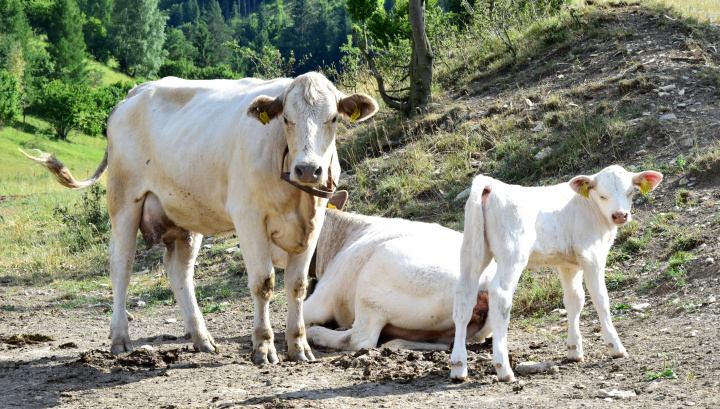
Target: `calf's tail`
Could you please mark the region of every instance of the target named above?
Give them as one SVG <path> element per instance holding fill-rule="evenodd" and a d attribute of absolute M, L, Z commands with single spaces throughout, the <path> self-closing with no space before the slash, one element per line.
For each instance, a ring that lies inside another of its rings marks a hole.
<path fill-rule="evenodd" d="M 77 182 L 67 167 L 61 162 L 51 153 L 43 153 L 41 150 L 33 149 L 39 153 L 39 157 L 29 155 L 21 149 L 18 150 L 29 159 L 42 165 L 50 172 L 61 185 L 71 189 L 83 189 L 92 186 L 97 182 L 107 169 L 108 165 L 108 150 L 106 146 L 105 153 L 102 161 L 92 176 L 83 182 Z"/>
<path fill-rule="evenodd" d="M 484 264 L 486 248 L 483 204 L 490 191 L 483 177 L 479 177 L 474 180 L 472 187 L 470 196 L 466 202 L 463 240 L 461 250 L 461 267 L 462 275 L 472 277 L 476 279 L 480 277 Z"/>

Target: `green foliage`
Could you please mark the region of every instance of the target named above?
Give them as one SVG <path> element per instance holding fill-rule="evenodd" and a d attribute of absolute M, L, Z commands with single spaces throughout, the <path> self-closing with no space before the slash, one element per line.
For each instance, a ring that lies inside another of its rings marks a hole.
<path fill-rule="evenodd" d="M 87 66 L 85 60 L 85 43 L 82 30 L 81 13 L 75 0 L 57 0 L 49 9 L 51 16 L 47 34 L 50 45 L 48 50 L 55 64 L 55 72 L 53 77 L 68 83 L 84 83 L 87 79 Z"/>
<path fill-rule="evenodd" d="M 15 116 L 19 115 L 21 111 L 21 100 L 22 96 L 17 79 L 4 68 L 0 72 L 0 127 L 11 122 Z"/>
<path fill-rule="evenodd" d="M 55 80 L 43 87 L 40 99 L 33 106 L 33 112 L 50 123 L 59 139 L 66 139 L 71 130 L 79 130 L 90 135 L 97 135 L 106 129 L 106 123 L 109 112 L 124 97 L 132 85 L 128 83 L 119 83 L 107 86 L 94 90 L 85 85 L 71 85 Z"/>
<path fill-rule="evenodd" d="M 65 226 L 62 235 L 62 241 L 69 251 L 74 253 L 83 251 L 90 247 L 107 241 L 110 228 L 110 220 L 105 204 L 105 189 L 97 183 L 83 193 L 81 200 L 71 207 L 62 205 L 55 207 L 53 213 Z"/>
<path fill-rule="evenodd" d="M 154 76 L 162 64 L 167 53 L 163 48 L 165 37 L 165 23 L 168 18 L 157 9 L 158 0 L 116 0 L 115 4 L 110 37 L 114 45 L 114 54 L 118 61 L 120 68 L 129 75 L 133 77 L 137 75 L 146 76 Z"/>

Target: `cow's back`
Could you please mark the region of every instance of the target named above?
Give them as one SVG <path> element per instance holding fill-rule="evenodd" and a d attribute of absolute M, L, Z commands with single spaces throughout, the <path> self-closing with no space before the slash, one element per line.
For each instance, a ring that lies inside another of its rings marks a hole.
<path fill-rule="evenodd" d="M 275 151 L 281 151 L 286 139 L 278 120 L 266 126 L 245 114 L 249 105 L 259 95 L 281 95 L 291 82 L 291 78 L 266 81 L 256 79 L 228 80 L 185 80 L 173 77 L 142 84 L 131 91 L 128 97 L 114 111 L 108 121 L 108 142 L 110 177 L 108 189 L 114 191 L 113 196 L 134 196 L 141 199 L 148 191 L 156 194 L 169 217 L 179 225 L 189 230 L 206 234 L 233 230 L 233 225 L 226 208 L 229 192 L 251 192 L 245 195 L 252 198 L 253 180 L 270 179 L 278 172 Z"/>

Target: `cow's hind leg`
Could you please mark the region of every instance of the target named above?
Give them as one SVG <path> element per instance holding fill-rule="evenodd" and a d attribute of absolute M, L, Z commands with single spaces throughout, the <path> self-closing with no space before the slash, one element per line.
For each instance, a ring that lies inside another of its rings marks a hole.
<path fill-rule="evenodd" d="M 110 332 L 111 346 L 111 354 L 116 355 L 133 350 L 129 333 L 126 306 L 127 292 L 135 257 L 137 233 L 141 215 L 141 206 L 136 203 L 129 203 L 123 207 L 115 208 L 112 204 L 116 203 L 111 200 L 111 192 L 109 188 L 108 194 L 111 210 L 111 221 L 112 225 L 111 238 L 109 249 L 111 278 L 113 294 L 113 313 Z"/>
<path fill-rule="evenodd" d="M 351 328 L 347 330 L 333 330 L 319 326 L 315 326 L 307 328 L 307 337 L 313 344 L 340 350 L 357 350 L 363 348 L 375 348 L 383 328 L 387 322 L 386 318 L 373 309 L 368 307 L 358 308 L 362 301 L 359 301 L 356 305 L 356 319 Z"/>
<path fill-rule="evenodd" d="M 205 352 L 216 352 L 218 348 L 214 340 L 207 329 L 196 299 L 194 288 L 194 264 L 202 242 L 202 235 L 190 232 L 168 243 L 164 260 L 172 288 L 181 310 L 186 331 L 190 335 L 196 349 Z"/>

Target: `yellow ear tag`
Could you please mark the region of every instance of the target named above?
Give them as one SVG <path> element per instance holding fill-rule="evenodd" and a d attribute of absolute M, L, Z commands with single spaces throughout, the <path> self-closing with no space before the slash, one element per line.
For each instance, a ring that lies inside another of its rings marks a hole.
<path fill-rule="evenodd" d="M 587 182 L 585 182 L 580 186 L 579 190 L 579 194 L 584 197 L 587 198 L 589 198 L 589 194 L 590 194 Z"/>
<path fill-rule="evenodd" d="M 650 181 L 644 178 L 640 185 L 640 190 L 642 194 L 646 194 L 650 192 L 652 189 L 652 185 Z"/>
<path fill-rule="evenodd" d="M 327 208 L 337 210 L 337 207 L 334 205 L 330 203 L 328 203 Z"/>
<path fill-rule="evenodd" d="M 270 119 L 266 111 L 264 111 L 260 113 L 259 118 L 262 124 L 265 125 L 269 124 L 270 123 Z"/>
<path fill-rule="evenodd" d="M 359 109 L 357 107 L 352 114 L 350 118 L 351 122 L 353 122 L 353 123 L 360 117 L 361 113 Z"/>

